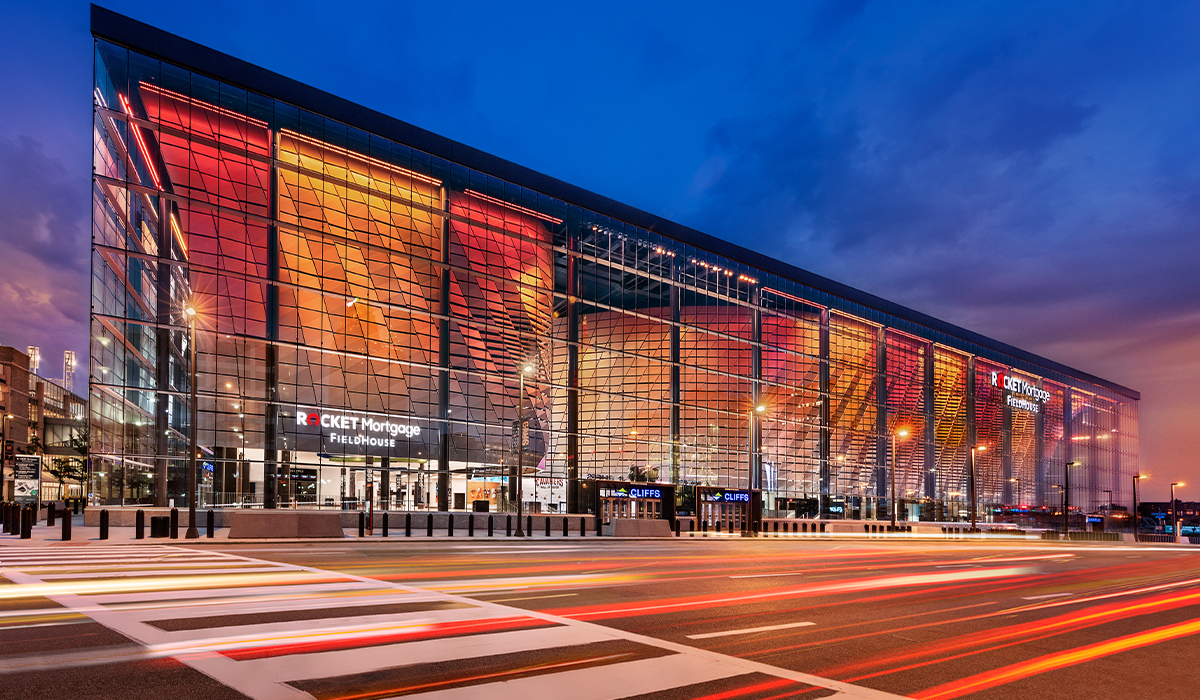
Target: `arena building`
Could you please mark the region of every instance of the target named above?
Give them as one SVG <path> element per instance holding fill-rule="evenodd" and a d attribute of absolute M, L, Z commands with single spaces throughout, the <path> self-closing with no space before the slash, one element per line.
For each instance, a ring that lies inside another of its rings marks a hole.
<path fill-rule="evenodd" d="M 359 508 L 368 498 L 389 509 L 512 509 L 519 490 L 529 511 L 660 517 L 699 512 L 706 518 L 777 517 L 886 520 L 895 502 L 900 520 L 967 521 L 973 465 L 981 521 L 1053 515 L 1068 489 L 1073 514 L 1132 501 L 1131 480 L 1139 465 L 1137 392 L 559 181 L 93 5 L 94 62 L 93 277 L 90 358 L 92 489 L 98 502 L 186 503 L 190 434 L 195 420 L 203 506 Z M 193 369 L 198 411 L 190 411 Z"/>

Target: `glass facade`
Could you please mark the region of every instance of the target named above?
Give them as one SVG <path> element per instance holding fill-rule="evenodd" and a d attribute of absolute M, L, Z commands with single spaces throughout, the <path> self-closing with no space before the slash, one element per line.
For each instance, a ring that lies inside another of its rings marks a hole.
<path fill-rule="evenodd" d="M 975 460 L 981 520 L 1052 515 L 1069 475 L 1072 507 L 1128 502 L 1138 457 L 1137 394 L 968 334 L 922 323 L 917 315 L 802 282 L 784 266 L 749 265 L 706 248 L 706 237 L 671 237 L 634 225 L 601 207 L 588 208 L 317 113 L 99 38 L 95 42 L 92 306 L 90 382 L 94 491 L 102 502 L 185 502 L 190 429 L 196 426 L 203 506 L 359 507 L 369 496 L 385 507 L 463 509 L 484 500 L 492 510 L 513 508 L 519 472 L 526 505 L 535 512 L 583 512 L 578 485 L 586 480 L 671 483 L 683 512 L 698 485 L 754 491 L 766 516 L 887 519 L 894 487 L 902 520 L 966 521 L 970 446 L 987 445 Z M 196 414 L 190 412 L 192 338 L 186 307 L 195 307 Z M 518 450 L 518 417 L 529 424 Z"/>

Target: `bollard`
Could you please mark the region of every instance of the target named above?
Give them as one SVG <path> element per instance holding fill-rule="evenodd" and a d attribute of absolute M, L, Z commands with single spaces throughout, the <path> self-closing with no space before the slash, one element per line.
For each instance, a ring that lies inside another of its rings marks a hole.
<path fill-rule="evenodd" d="M 602 535 L 602 521 L 599 515 L 594 516 L 595 528 L 595 534 L 598 536 Z"/>
<path fill-rule="evenodd" d="M 135 518 L 135 539 L 140 540 L 145 538 L 145 534 L 144 530 L 145 526 L 145 516 L 143 510 L 140 509 L 136 511 Z"/>
<path fill-rule="evenodd" d="M 453 537 L 454 533 L 454 513 L 447 513 L 447 537 Z"/>
<path fill-rule="evenodd" d="M 73 515 L 79 515 L 82 502 L 82 497 L 73 499 L 72 506 L 73 506 L 72 511 Z"/>
<path fill-rule="evenodd" d="M 405 513 L 405 537 L 412 537 L 411 520 L 411 513 Z"/>
<path fill-rule="evenodd" d="M 680 537 L 680 522 L 677 518 L 674 523 L 674 532 L 676 538 Z"/>
<path fill-rule="evenodd" d="M 525 530 L 532 538 L 532 514 L 526 516 L 526 526 Z"/>
<path fill-rule="evenodd" d="M 562 534 L 564 538 L 569 536 L 569 527 L 568 518 L 564 515 L 562 522 Z"/>
<path fill-rule="evenodd" d="M 35 510 L 31 507 L 24 509 L 23 514 L 20 538 L 23 539 L 30 539 L 32 536 L 32 528 L 37 515 Z"/>
<path fill-rule="evenodd" d="M 488 537 L 493 537 L 494 533 L 494 523 L 493 516 L 489 514 L 488 519 Z"/>
<path fill-rule="evenodd" d="M 506 517 L 506 537 L 511 537 L 512 533 L 512 516 L 511 514 Z"/>
<path fill-rule="evenodd" d="M 722 529 L 722 524 L 721 520 L 717 520 L 715 523 L 715 530 L 717 534 L 720 534 Z"/>
<path fill-rule="evenodd" d="M 389 535 L 389 513 L 385 512 L 382 515 L 382 537 L 387 538 Z"/>
<path fill-rule="evenodd" d="M 209 509 L 206 515 L 206 537 L 210 539 L 214 538 L 215 524 L 215 515 L 213 510 Z"/>
<path fill-rule="evenodd" d="M 358 513 L 358 537 L 362 538 L 365 536 L 366 524 L 366 516 L 365 512 L 360 510 Z"/>
<path fill-rule="evenodd" d="M 580 521 L 580 536 L 585 538 L 586 534 L 586 518 L 581 516 Z"/>
<path fill-rule="evenodd" d="M 11 504 L 6 502 L 0 505 L 0 520 L 2 520 L 3 530 L 4 534 L 12 534 L 11 521 Z"/>
<path fill-rule="evenodd" d="M 433 514 L 431 513 L 427 515 L 427 536 L 432 538 L 433 534 Z"/>
<path fill-rule="evenodd" d="M 46 504 L 47 508 L 47 526 L 50 527 L 54 526 L 56 518 L 56 508 L 54 502 L 52 500 Z"/>
<path fill-rule="evenodd" d="M 100 541 L 109 539 L 109 513 L 106 509 L 101 511 L 100 515 L 99 536 Z"/>
<path fill-rule="evenodd" d="M 545 536 L 550 538 L 551 524 L 551 520 L 549 516 L 546 516 L 545 523 Z"/>
<path fill-rule="evenodd" d="M 172 508 L 170 514 L 170 539 L 178 539 L 178 535 L 179 517 L 177 508 Z"/>
<path fill-rule="evenodd" d="M 468 513 L 468 536 L 473 538 L 474 534 L 474 513 Z"/>
<path fill-rule="evenodd" d="M 779 523 L 778 521 L 774 521 L 773 529 L 775 538 L 776 537 L 778 537 L 779 529 Z"/>
<path fill-rule="evenodd" d="M 62 516 L 62 532 L 61 537 L 62 541 L 71 541 L 72 537 L 72 519 L 69 509 L 68 511 L 65 507 Z"/>

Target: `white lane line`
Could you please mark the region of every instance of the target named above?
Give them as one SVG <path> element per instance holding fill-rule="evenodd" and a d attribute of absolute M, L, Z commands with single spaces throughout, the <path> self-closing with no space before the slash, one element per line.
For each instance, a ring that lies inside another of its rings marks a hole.
<path fill-rule="evenodd" d="M 612 636 L 605 630 L 560 626 L 538 629 L 501 632 L 331 651 L 280 656 L 240 662 L 250 673 L 269 678 L 280 683 L 328 677 L 331 669 L 336 669 L 336 675 L 350 675 L 415 664 L 447 662 L 494 655 L 586 644 L 612 640 Z"/>
<path fill-rule="evenodd" d="M 161 591 L 152 590 L 129 594 L 93 594 L 87 596 L 87 600 L 98 606 L 148 603 L 154 601 L 166 602 L 212 598 L 216 599 L 261 595 L 266 596 L 308 594 L 320 594 L 353 591 L 378 591 L 382 594 L 387 588 L 378 586 L 368 586 L 358 581 L 343 583 L 321 583 L 317 584 L 287 583 L 248 587 L 244 586 L 206 589 L 184 588 Z"/>
<path fill-rule="evenodd" d="M 691 635 L 687 635 L 688 639 L 696 640 L 738 635 L 751 634 L 761 632 L 802 627 L 813 626 L 817 623 L 811 622 L 797 622 L 784 624 L 751 628 L 736 630 L 731 630 L 716 632 Z"/>
<path fill-rule="evenodd" d="M 756 578 L 763 577 L 770 577 L 793 576 L 802 575 L 806 572 L 782 572 L 778 573 L 757 574 L 751 575 L 730 575 L 729 578 L 734 579 Z"/>
<path fill-rule="evenodd" d="M 209 569 L 149 570 L 123 571 L 106 571 L 90 573 L 47 574 L 42 575 L 32 572 L 44 581 L 78 580 L 132 578 L 210 576 L 228 574 L 283 572 L 289 571 L 278 567 L 259 567 L 225 566 L 221 568 Z"/>
<path fill-rule="evenodd" d="M 1070 596 L 1075 595 L 1074 593 L 1056 593 L 1052 594 L 1048 594 L 1044 595 L 1023 597 L 1022 600 L 1039 600 L 1051 598 Z"/>
<path fill-rule="evenodd" d="M 523 678 L 477 686 L 467 686 L 420 694 L 421 700 L 478 700 L 482 698 L 543 698 L 568 697 L 574 700 L 605 700 L 666 691 L 683 686 L 708 682 L 744 673 L 741 669 L 723 664 L 714 664 L 705 659 L 684 654 L 666 656 Z"/>
<path fill-rule="evenodd" d="M 567 593 L 565 594 L 548 595 L 538 596 L 530 596 L 514 598 L 498 599 L 489 599 L 489 602 L 497 603 L 544 599 L 568 597 L 577 596 L 577 593 Z"/>

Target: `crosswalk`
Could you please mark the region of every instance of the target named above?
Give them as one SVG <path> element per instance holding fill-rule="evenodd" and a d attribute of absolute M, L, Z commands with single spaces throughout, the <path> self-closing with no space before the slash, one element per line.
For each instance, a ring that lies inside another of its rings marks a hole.
<path fill-rule="evenodd" d="M 251 699 L 415 697 L 430 700 L 519 697 L 601 700 L 630 697 L 784 697 L 807 690 L 803 697 L 892 699 L 897 696 L 595 624 L 463 597 L 443 590 L 431 590 L 298 565 L 259 560 L 227 552 L 160 545 L 132 547 L 0 547 L 0 575 L 18 585 L 0 586 L 0 601 L 44 597 L 137 643 L 122 650 L 81 648 L 22 656 L 0 656 L 0 675 L 165 658 L 177 660 Z M 35 619 L 38 609 L 21 611 Z M 49 617 L 64 611 L 44 609 Z"/>

